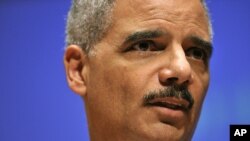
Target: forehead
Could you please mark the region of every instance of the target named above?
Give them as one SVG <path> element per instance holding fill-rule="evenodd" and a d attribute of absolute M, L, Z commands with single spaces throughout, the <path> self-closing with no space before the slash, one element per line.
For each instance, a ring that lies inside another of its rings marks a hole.
<path fill-rule="evenodd" d="M 141 27 L 155 24 L 158 28 L 167 24 L 170 25 L 177 25 L 177 28 L 183 28 L 188 29 L 186 28 L 197 30 L 194 28 L 199 28 L 203 35 L 208 41 L 210 37 L 209 37 L 208 33 L 209 33 L 208 19 L 204 8 L 200 0 L 117 0 L 113 12 L 113 20 L 114 24 L 119 28 L 126 27 L 128 31 L 130 27 Z M 130 30 L 136 30 L 135 28 Z"/>
<path fill-rule="evenodd" d="M 180 9 L 184 10 L 183 8 L 187 9 L 194 8 L 194 6 L 200 5 L 201 4 L 200 0 L 117 0 L 116 2 L 118 7 L 119 6 L 129 6 L 129 7 L 134 9 L 135 10 L 143 10 L 143 9 L 147 11 L 152 8 L 160 8 L 160 10 L 165 9 L 170 9 L 175 11 L 179 11 Z M 121 8 L 120 10 L 122 10 Z"/>
<path fill-rule="evenodd" d="M 116 14 L 120 16 L 121 17 L 128 14 L 136 14 L 141 16 L 149 14 L 159 14 L 160 11 L 162 14 L 170 16 L 185 16 L 183 15 L 188 14 L 191 16 L 196 16 L 200 14 L 204 14 L 204 9 L 200 0 L 116 0 L 115 10 Z"/>

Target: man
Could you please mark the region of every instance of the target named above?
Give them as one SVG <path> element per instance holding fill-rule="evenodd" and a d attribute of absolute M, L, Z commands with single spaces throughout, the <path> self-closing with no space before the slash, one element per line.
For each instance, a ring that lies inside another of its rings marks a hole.
<path fill-rule="evenodd" d="M 190 141 L 197 123 L 202 105 L 209 83 L 209 62 L 212 51 L 211 40 L 211 33 L 208 16 L 204 2 L 199 0 L 75 0 L 69 13 L 67 29 L 67 46 L 64 59 L 68 84 L 72 90 L 83 98 L 85 104 L 90 136 L 91 141 Z"/>

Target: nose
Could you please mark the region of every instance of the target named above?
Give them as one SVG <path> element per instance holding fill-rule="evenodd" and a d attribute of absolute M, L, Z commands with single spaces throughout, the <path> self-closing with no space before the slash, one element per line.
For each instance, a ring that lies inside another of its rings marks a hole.
<path fill-rule="evenodd" d="M 166 55 L 166 57 L 164 61 L 165 64 L 163 66 L 159 71 L 159 80 L 162 84 L 167 85 L 169 85 L 173 83 L 180 84 L 187 84 L 191 83 L 192 79 L 193 79 L 192 72 L 190 64 L 187 59 L 184 51 L 182 47 L 178 47 L 180 48 L 174 48 L 168 51 Z"/>

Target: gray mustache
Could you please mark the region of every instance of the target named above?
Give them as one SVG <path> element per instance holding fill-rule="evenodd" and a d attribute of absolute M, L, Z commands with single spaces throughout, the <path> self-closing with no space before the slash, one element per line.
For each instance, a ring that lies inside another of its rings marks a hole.
<path fill-rule="evenodd" d="M 189 102 L 188 110 L 189 109 L 191 109 L 194 103 L 194 100 L 191 93 L 188 91 L 187 87 L 183 85 L 173 84 L 169 86 L 162 89 L 151 91 L 149 92 L 143 97 L 144 101 L 144 105 L 148 105 L 148 103 L 156 98 L 175 97 L 173 98 L 183 99 Z"/>

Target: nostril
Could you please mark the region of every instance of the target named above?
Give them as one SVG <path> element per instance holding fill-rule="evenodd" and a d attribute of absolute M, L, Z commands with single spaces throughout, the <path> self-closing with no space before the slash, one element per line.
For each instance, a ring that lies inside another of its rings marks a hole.
<path fill-rule="evenodd" d="M 165 83 L 164 81 L 165 85 L 172 85 L 176 83 L 177 83 L 178 79 L 177 77 L 171 77 L 167 79 Z"/>
<path fill-rule="evenodd" d="M 163 82 L 160 83 L 166 86 L 168 86 L 177 84 L 186 85 L 184 86 L 188 85 L 189 81 L 190 80 L 187 80 L 183 82 L 179 82 L 179 79 L 176 77 L 172 77 L 167 79 Z"/>

